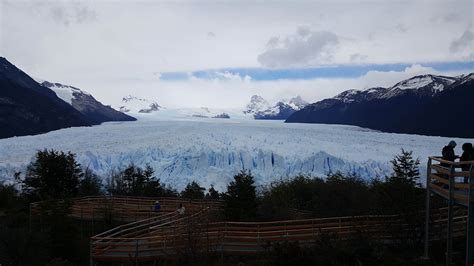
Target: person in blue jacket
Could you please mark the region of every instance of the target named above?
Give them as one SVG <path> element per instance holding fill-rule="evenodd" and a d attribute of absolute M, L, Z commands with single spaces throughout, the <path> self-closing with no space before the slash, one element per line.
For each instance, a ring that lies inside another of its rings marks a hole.
<path fill-rule="evenodd" d="M 160 211 L 161 207 L 161 206 L 158 200 L 156 200 L 154 204 L 154 209 L 153 207 L 154 211 Z"/>

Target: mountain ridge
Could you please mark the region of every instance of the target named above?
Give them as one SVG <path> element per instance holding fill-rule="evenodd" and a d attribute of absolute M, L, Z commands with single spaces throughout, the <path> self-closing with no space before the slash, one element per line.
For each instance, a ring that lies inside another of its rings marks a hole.
<path fill-rule="evenodd" d="M 75 109 L 82 113 L 94 126 L 104 122 L 119 121 L 136 121 L 136 118 L 125 114 L 116 110 L 109 106 L 105 105 L 98 101 L 89 93 L 76 87 L 59 83 L 54 83 L 47 81 L 41 81 L 41 85 L 54 91 L 59 98 L 68 103 Z"/>
<path fill-rule="evenodd" d="M 474 127 L 467 122 L 474 114 L 474 108 L 470 100 L 474 98 L 474 92 L 473 73 L 464 76 L 452 77 L 429 75 L 420 75 L 399 82 L 388 88 L 371 88 L 364 90 L 347 90 L 335 96 L 309 105 L 291 115 L 285 122 L 340 124 L 354 125 L 387 132 L 429 135 L 435 135 L 453 137 L 474 137 Z M 453 123 L 447 124 L 440 122 L 452 121 Z"/>
<path fill-rule="evenodd" d="M 283 120 L 287 119 L 290 115 L 299 110 L 305 107 L 308 103 L 302 99 L 299 95 L 289 99 L 279 101 L 274 105 L 269 104 L 263 97 L 257 95 L 253 95 L 250 100 L 250 102 L 246 107 L 243 114 L 252 115 L 255 119 L 266 120 Z"/>
<path fill-rule="evenodd" d="M 63 128 L 78 126 L 91 126 L 90 122 L 84 115 L 62 100 L 51 90 L 42 86 L 27 74 L 12 64 L 5 57 L 0 57 L 0 138 L 4 138 L 18 136 L 39 134 Z"/>

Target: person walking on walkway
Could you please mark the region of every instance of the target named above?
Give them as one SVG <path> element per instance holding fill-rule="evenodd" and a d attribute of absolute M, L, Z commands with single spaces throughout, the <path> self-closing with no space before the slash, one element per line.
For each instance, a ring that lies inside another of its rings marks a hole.
<path fill-rule="evenodd" d="M 158 200 L 156 200 L 154 204 L 153 209 L 154 211 L 159 212 L 161 210 L 161 206 Z"/>
<path fill-rule="evenodd" d="M 177 210 L 177 211 L 179 215 L 184 215 L 185 213 L 185 208 L 181 202 L 180 205 L 178 209 Z"/>

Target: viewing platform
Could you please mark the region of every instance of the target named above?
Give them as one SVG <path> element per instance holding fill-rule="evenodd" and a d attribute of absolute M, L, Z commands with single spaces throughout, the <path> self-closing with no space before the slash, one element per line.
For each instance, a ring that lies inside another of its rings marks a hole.
<path fill-rule="evenodd" d="M 453 252 L 453 242 L 455 222 L 454 206 L 459 206 L 467 208 L 466 243 L 466 266 L 474 266 L 474 161 L 466 161 L 460 162 L 443 160 L 442 158 L 433 156 L 428 158 L 426 185 L 426 209 L 425 236 L 425 257 L 428 258 L 429 253 L 430 231 L 432 224 L 430 224 L 430 201 L 432 194 L 444 198 L 447 202 L 448 207 L 447 227 L 446 237 L 447 241 L 446 248 L 446 265 L 451 265 Z"/>
<path fill-rule="evenodd" d="M 455 204 L 461 205 L 465 207 L 469 207 L 469 198 L 472 203 L 474 201 L 474 197 L 472 193 L 474 189 L 474 183 L 471 181 L 474 176 L 473 167 L 474 161 L 456 162 L 448 161 L 444 160 L 439 157 L 429 157 L 427 179 L 427 188 L 429 188 L 431 192 L 436 194 L 448 200 L 453 200 Z M 466 168 L 470 169 L 463 171 L 462 168 Z"/>

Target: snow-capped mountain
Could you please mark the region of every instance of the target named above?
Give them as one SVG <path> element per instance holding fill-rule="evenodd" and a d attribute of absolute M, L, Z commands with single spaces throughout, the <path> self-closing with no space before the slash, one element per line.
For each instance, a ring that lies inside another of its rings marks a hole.
<path fill-rule="evenodd" d="M 429 75 L 416 76 L 400 82 L 389 88 L 372 88 L 365 90 L 347 90 L 332 98 L 326 99 L 308 106 L 290 116 L 285 122 L 323 123 L 355 125 L 389 132 L 447 136 L 474 137 L 474 125 L 465 121 L 470 121 L 474 115 L 474 106 L 471 101 L 474 97 L 474 90 L 473 73 L 464 76 L 452 77 Z"/>
<path fill-rule="evenodd" d="M 103 122 L 114 121 L 135 121 L 136 119 L 132 117 L 113 109 L 109 106 L 104 105 L 98 101 L 89 93 L 78 88 L 69 85 L 65 85 L 58 83 L 54 83 L 46 81 L 39 81 L 41 85 L 54 91 L 57 96 L 87 117 L 91 124 L 99 124 Z"/>
<path fill-rule="evenodd" d="M 53 91 L 38 84 L 35 80 L 12 64 L 6 59 L 0 56 L 0 138 L 4 138 L 16 136 L 40 134 L 50 131 L 68 127 L 79 126 L 87 126 L 91 125 L 85 116 L 57 97 Z"/>
<path fill-rule="evenodd" d="M 296 111 L 297 111 L 305 107 L 308 103 L 299 96 L 290 99 L 284 100 L 277 102 L 274 106 L 270 105 L 267 101 L 260 96 L 256 95 L 251 97 L 250 103 L 246 107 L 243 113 L 251 115 L 256 119 L 269 120 L 284 120 Z"/>
<path fill-rule="evenodd" d="M 253 95 L 250 100 L 245 109 L 243 112 L 246 114 L 254 115 L 260 113 L 266 112 L 273 107 L 262 97 L 257 95 Z"/>
<path fill-rule="evenodd" d="M 375 99 L 387 99 L 404 95 L 405 94 L 415 94 L 419 96 L 433 96 L 449 87 L 462 77 L 452 77 L 429 75 L 420 75 L 400 82 L 389 88 L 375 87 L 377 88 L 371 88 L 364 90 L 357 90 L 353 89 L 345 91 L 332 98 L 347 103 L 367 101 Z"/>
<path fill-rule="evenodd" d="M 402 81 L 396 84 L 387 91 L 381 98 L 389 98 L 399 96 L 406 93 L 410 92 L 414 92 L 419 95 L 433 96 L 447 88 L 458 80 L 459 78 L 455 77 L 451 77 L 430 75 L 419 75 L 411 78 L 407 80 Z"/>
<path fill-rule="evenodd" d="M 309 104 L 309 103 L 302 99 L 302 97 L 298 95 L 299 96 L 294 97 L 290 99 L 287 102 L 283 101 L 293 109 L 297 111 L 300 110 Z"/>
<path fill-rule="evenodd" d="M 119 107 L 120 112 L 131 113 L 149 113 L 156 112 L 163 108 L 163 107 L 158 104 L 157 102 L 142 98 L 137 97 L 130 95 L 123 97 L 121 103 Z"/>

